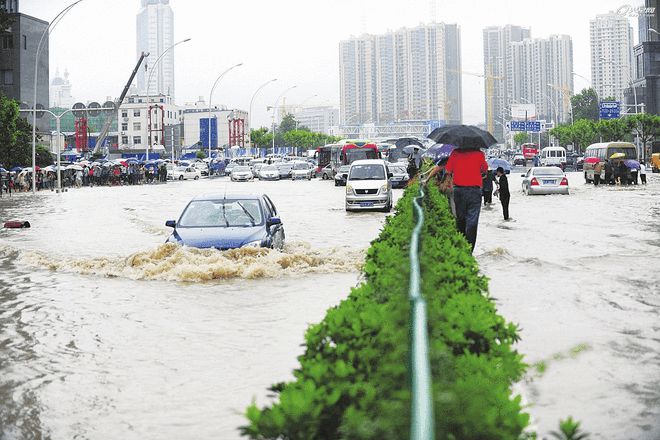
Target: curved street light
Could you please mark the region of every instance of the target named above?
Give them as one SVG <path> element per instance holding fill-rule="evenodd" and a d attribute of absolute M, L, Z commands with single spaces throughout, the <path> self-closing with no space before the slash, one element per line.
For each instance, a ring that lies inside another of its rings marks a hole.
<path fill-rule="evenodd" d="M 549 83 L 546 85 L 562 93 L 567 93 L 568 99 L 568 101 L 570 105 L 571 125 L 573 125 L 574 121 L 573 112 L 573 104 L 572 104 L 570 91 L 567 89 L 562 88 L 558 85 Z"/>
<path fill-rule="evenodd" d="M 147 84 L 147 109 L 148 139 L 146 151 L 146 160 L 149 160 L 149 151 L 151 143 L 151 104 L 150 85 L 152 76 L 155 70 L 159 63 L 166 53 L 178 45 L 187 42 L 191 40 L 191 38 L 187 38 L 177 42 L 172 45 L 162 52 L 160 56 L 156 60 L 152 66 L 149 73 Z M 172 139 L 172 149 L 174 149 L 174 139 Z"/>
<path fill-rule="evenodd" d="M 45 37 L 49 32 L 50 30 L 54 29 L 62 18 L 75 6 L 83 0 L 78 0 L 70 4 L 57 14 L 43 32 L 38 44 L 35 57 L 33 93 L 33 107 L 32 130 L 32 185 L 33 193 L 36 194 L 36 120 L 37 106 L 38 66 L 39 54 Z"/>
<path fill-rule="evenodd" d="M 251 135 L 252 123 L 251 125 L 253 115 L 252 111 L 253 107 L 253 103 L 256 96 L 264 87 L 273 82 L 277 82 L 277 78 L 274 78 L 264 83 L 260 86 L 257 89 L 252 96 L 251 101 L 250 99 L 249 113 L 248 118 L 249 116 L 249 123 L 248 127 L 249 139 L 250 147 L 253 147 L 252 142 Z"/>
<path fill-rule="evenodd" d="M 282 92 L 277 98 L 272 108 L 273 112 L 272 117 L 272 154 L 275 154 L 275 113 L 279 100 L 288 92 L 293 89 L 297 87 L 297 85 L 293 85 L 287 89 Z"/>
<path fill-rule="evenodd" d="M 239 63 L 234 65 L 227 69 L 218 76 L 213 85 L 210 92 L 209 97 L 208 125 L 208 158 L 211 159 L 211 122 L 212 100 L 213 92 L 215 88 L 221 79 L 230 71 L 235 68 L 243 65 L 243 63 Z M 217 132 L 217 137 L 219 134 Z"/>

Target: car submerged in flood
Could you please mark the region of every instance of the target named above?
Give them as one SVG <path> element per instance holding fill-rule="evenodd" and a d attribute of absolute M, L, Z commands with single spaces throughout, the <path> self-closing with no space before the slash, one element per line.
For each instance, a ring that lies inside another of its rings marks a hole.
<path fill-rule="evenodd" d="M 189 202 L 178 220 L 167 220 L 166 226 L 175 228 L 166 242 L 175 243 L 198 248 L 215 248 L 221 250 L 249 247 L 283 249 L 285 237 L 284 226 L 271 199 L 266 195 L 212 194 L 197 196 Z"/>

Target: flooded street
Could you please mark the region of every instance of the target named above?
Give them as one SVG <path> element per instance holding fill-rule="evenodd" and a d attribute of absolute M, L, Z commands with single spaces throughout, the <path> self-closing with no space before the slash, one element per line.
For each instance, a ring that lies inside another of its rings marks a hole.
<path fill-rule="evenodd" d="M 236 428 L 245 422 L 241 414 L 253 398 L 264 403 L 270 384 L 291 378 L 306 326 L 321 319 L 326 309 L 339 302 L 359 280 L 359 268 L 369 242 L 377 236 L 385 216 L 381 213 L 344 213 L 344 190 L 324 181 L 228 183 L 224 178 L 155 186 L 79 189 L 59 196 L 51 193 L 0 199 L 0 219 L 30 220 L 32 229 L 0 231 L 0 439 L 84 439 L 239 438 Z M 648 187 L 586 187 L 579 173 L 571 173 L 571 196 L 521 196 L 519 174 L 510 176 L 512 222 L 503 222 L 499 205 L 483 210 L 475 253 L 503 316 L 521 326 L 522 340 L 518 347 L 532 367 L 522 388 L 541 434 L 556 428 L 557 421 L 570 415 L 582 421 L 585 429 L 601 439 L 660 439 L 660 204 L 660 177 L 650 174 Z M 191 197 L 200 194 L 225 191 L 265 192 L 272 198 L 284 222 L 288 242 L 283 253 L 243 250 L 226 253 L 179 248 L 163 244 L 169 233 L 164 220 L 176 219 Z"/>

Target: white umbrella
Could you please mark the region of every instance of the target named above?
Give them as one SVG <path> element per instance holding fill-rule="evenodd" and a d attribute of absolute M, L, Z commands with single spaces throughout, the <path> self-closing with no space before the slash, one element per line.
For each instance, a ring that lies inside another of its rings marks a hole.
<path fill-rule="evenodd" d="M 69 170 L 82 171 L 83 169 L 80 165 L 72 164 L 70 165 L 68 165 L 65 169 Z"/>

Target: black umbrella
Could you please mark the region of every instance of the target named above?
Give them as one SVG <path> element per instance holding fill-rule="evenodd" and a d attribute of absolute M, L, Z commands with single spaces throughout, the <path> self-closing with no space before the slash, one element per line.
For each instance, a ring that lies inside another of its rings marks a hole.
<path fill-rule="evenodd" d="M 463 125 L 447 125 L 434 129 L 427 137 L 438 143 L 455 145 L 458 149 L 469 150 L 475 150 L 483 148 L 487 148 L 497 143 L 497 141 L 490 133 L 475 126 Z"/>
<path fill-rule="evenodd" d="M 411 145 L 415 145 L 423 148 L 425 146 L 424 145 L 419 139 L 415 138 L 407 137 L 403 137 L 405 138 L 399 138 L 394 141 L 395 146 L 398 148 L 402 148 Z"/>

